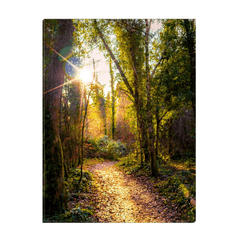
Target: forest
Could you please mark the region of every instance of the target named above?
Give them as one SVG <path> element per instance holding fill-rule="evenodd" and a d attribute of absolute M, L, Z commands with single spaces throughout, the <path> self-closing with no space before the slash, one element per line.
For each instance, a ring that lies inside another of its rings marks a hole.
<path fill-rule="evenodd" d="M 192 223 L 196 221 L 196 23 L 195 19 L 44 19 L 43 24 L 43 110 L 43 134 L 42 219 L 44 223 L 58 222 L 97 223 L 166 223 L 179 222 Z"/>

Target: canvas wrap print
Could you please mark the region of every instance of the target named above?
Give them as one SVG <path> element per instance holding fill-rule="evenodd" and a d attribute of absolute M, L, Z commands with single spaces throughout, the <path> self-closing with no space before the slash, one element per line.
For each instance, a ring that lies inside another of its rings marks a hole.
<path fill-rule="evenodd" d="M 42 196 L 43 200 L 43 223 L 49 223 L 173 223 L 192 223 L 196 221 L 196 65 L 196 19 L 44 19 L 43 24 L 43 170 Z"/>

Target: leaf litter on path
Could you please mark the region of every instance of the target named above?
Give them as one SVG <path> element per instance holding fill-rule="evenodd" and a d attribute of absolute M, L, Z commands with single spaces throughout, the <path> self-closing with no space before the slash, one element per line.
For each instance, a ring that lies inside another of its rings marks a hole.
<path fill-rule="evenodd" d="M 96 203 L 96 211 L 94 215 L 95 222 L 111 223 L 142 223 L 181 222 L 176 211 L 172 208 L 164 203 L 164 198 L 160 196 L 154 189 L 151 182 L 146 180 L 144 177 L 138 177 L 130 176 L 125 174 L 114 166 L 115 162 L 108 162 L 107 161 L 91 166 L 89 170 L 93 172 L 97 186 L 93 201 Z"/>

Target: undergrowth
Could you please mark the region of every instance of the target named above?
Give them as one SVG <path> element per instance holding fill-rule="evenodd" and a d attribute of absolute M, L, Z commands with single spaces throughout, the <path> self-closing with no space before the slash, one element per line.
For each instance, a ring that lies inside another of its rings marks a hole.
<path fill-rule="evenodd" d="M 185 222 L 195 222 L 196 216 L 196 210 L 195 201 L 196 197 L 195 180 L 195 162 L 191 159 L 187 159 L 179 161 L 164 162 L 158 163 L 159 177 L 160 178 L 154 179 L 154 187 L 156 188 L 160 195 L 167 199 L 167 201 L 177 204 L 179 211 L 181 214 L 181 219 Z M 141 165 L 139 160 L 136 160 L 135 154 L 131 154 L 126 157 L 121 158 L 119 162 L 115 165 L 119 168 L 124 170 L 128 174 L 133 174 L 136 176 L 151 176 L 150 164 Z"/>
<path fill-rule="evenodd" d="M 75 168 L 69 170 L 69 176 L 64 182 L 68 199 L 68 209 L 62 213 L 56 214 L 52 216 L 45 216 L 44 222 L 93 222 L 93 215 L 94 211 L 92 207 L 91 205 L 90 207 L 89 201 L 86 201 L 83 207 L 83 204 L 79 204 L 79 200 L 84 197 L 84 194 L 86 196 L 94 185 L 94 181 L 92 173 L 88 171 L 83 171 L 83 174 L 81 184 L 79 185 L 80 174 L 80 170 L 79 168 Z"/>
<path fill-rule="evenodd" d="M 130 175 L 131 174 L 135 174 L 136 176 L 140 176 L 149 175 L 151 172 L 151 168 L 149 164 L 140 165 L 142 164 L 137 160 L 136 159 L 134 154 L 129 154 L 128 156 L 120 158 L 119 160 L 120 160 L 115 166 L 119 168 L 124 170 L 126 174 Z"/>
<path fill-rule="evenodd" d="M 95 157 L 108 159 L 115 160 L 127 154 L 128 152 L 128 148 L 127 150 L 126 144 L 120 141 L 116 141 L 107 138 L 109 137 L 105 135 L 105 136 L 98 138 L 91 138 L 86 141 L 84 149 L 86 159 L 87 158 L 95 158 Z"/>

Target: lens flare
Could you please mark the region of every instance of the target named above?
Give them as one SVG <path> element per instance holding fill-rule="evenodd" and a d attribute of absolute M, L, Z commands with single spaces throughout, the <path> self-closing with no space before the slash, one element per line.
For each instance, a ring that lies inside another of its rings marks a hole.
<path fill-rule="evenodd" d="M 91 72 L 86 69 L 82 69 L 81 71 L 80 69 L 79 76 L 80 80 L 82 80 L 85 84 L 89 84 L 90 83 L 92 79 Z"/>

